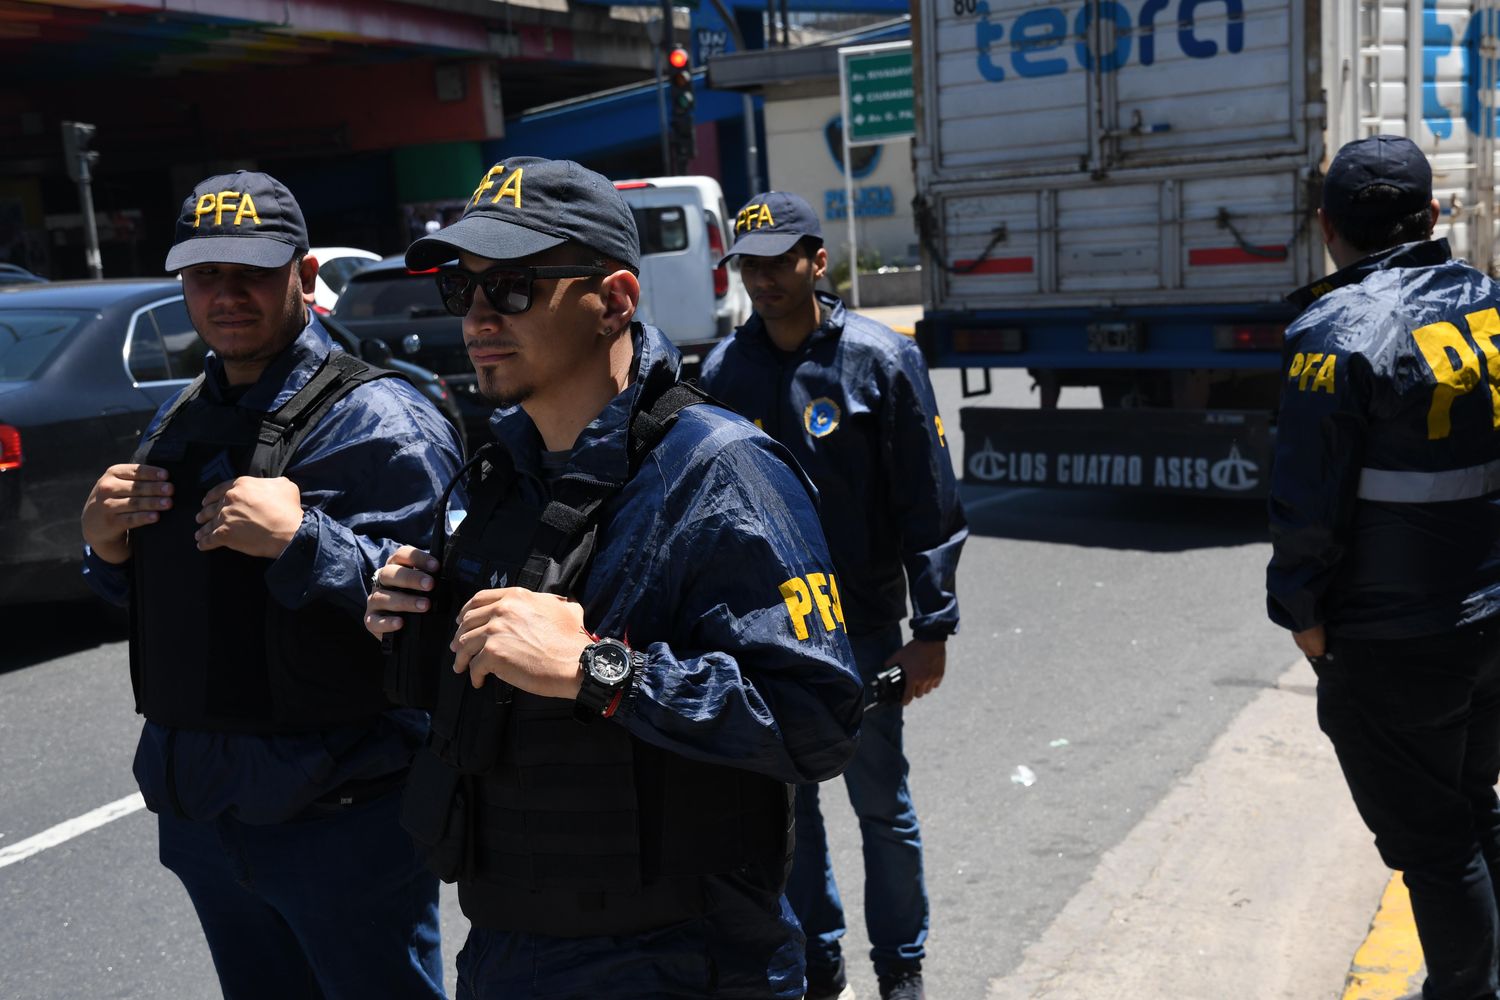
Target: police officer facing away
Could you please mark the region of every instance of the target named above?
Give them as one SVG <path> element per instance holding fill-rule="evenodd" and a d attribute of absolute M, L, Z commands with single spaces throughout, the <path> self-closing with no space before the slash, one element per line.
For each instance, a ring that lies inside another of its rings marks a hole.
<path fill-rule="evenodd" d="M 818 219 L 805 199 L 774 190 L 752 199 L 736 216 L 736 240 L 727 256 L 738 256 L 755 315 L 714 350 L 703 366 L 703 388 L 747 416 L 789 449 L 820 491 L 820 512 L 836 566 L 854 654 L 865 683 L 897 663 L 907 675 L 903 705 L 934 690 L 943 680 L 947 637 L 958 628 L 955 571 L 967 530 L 929 376 L 915 343 L 814 288 L 827 266 Z M 919 825 L 907 784 L 908 764 L 903 752 L 901 705 L 867 714 L 859 750 L 844 774 L 847 793 L 860 820 L 865 860 L 865 918 L 882 998 L 920 998 L 928 921 Z M 798 788 L 796 855 L 787 894 L 808 936 L 809 999 L 848 995 L 839 943 L 845 928 L 815 786 Z M 911 641 L 901 644 L 908 589 L 912 601 Z"/>
<path fill-rule="evenodd" d="M 1287 359 L 1270 504 L 1273 552 L 1267 575 L 1269 614 L 1292 635 L 1318 674 L 1318 722 L 1333 744 L 1357 807 L 1388 866 L 1404 872 L 1427 965 L 1426 1000 L 1472 1000 L 1497 996 L 1497 894 L 1500 890 L 1500 807 L 1494 790 L 1500 768 L 1500 399 L 1500 286 L 1430 238 L 1440 209 L 1431 192 L 1431 170 L 1419 147 L 1403 137 L 1375 136 L 1344 145 L 1328 168 L 1319 218 L 1337 272 L 1292 296 L 1307 308 L 1286 332 Z"/>
<path fill-rule="evenodd" d="M 839 593 L 810 493 L 779 445 L 676 381 L 680 358 L 661 331 L 632 321 L 639 299 L 637 234 L 632 214 L 609 180 L 572 162 L 517 157 L 489 169 L 459 221 L 409 247 L 410 269 L 433 269 L 447 308 L 464 317 L 464 337 L 483 392 L 500 406 L 469 486 L 469 510 L 440 560 L 409 547 L 396 552 L 368 603 L 367 627 L 409 646 L 415 629 L 439 635 L 424 669 L 440 674 L 430 744 L 415 768 L 404 819 L 443 876 L 455 880 L 472 929 L 457 964 L 460 996 L 499 998 L 797 998 L 803 990 L 802 938 L 782 891 L 789 854 L 790 784 L 832 777 L 852 754 L 861 708 Z"/>
<path fill-rule="evenodd" d="M 158 817 L 161 862 L 181 879 L 197 910 L 226 998 L 442 997 L 436 884 L 399 822 L 400 786 L 427 726 L 421 712 L 395 709 L 383 696 L 379 648 L 360 626 L 370 576 L 401 543 L 426 544 L 431 503 L 461 462 L 456 432 L 416 389 L 338 351 L 303 302 L 317 275 L 300 208 L 288 190 L 267 174 L 242 171 L 203 180 L 184 203 L 165 268 L 180 273 L 188 315 L 210 349 L 203 375 L 156 414 L 134 459 L 104 471 L 82 511 L 87 578 L 100 595 L 132 606 L 131 670 L 137 708 L 146 717 L 133 768 L 147 805 Z"/>

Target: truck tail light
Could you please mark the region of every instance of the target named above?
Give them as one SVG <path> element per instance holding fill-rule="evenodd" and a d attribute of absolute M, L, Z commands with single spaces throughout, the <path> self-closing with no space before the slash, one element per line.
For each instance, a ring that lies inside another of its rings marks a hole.
<path fill-rule="evenodd" d="M 1219 350 L 1231 350 L 1280 351 L 1283 345 L 1285 326 L 1278 324 L 1238 324 L 1213 327 L 1214 349 Z"/>
<path fill-rule="evenodd" d="M 722 258 L 725 252 L 725 247 L 722 234 L 718 225 L 711 217 L 706 217 L 709 244 L 711 255 L 716 262 Z M 729 285 L 729 278 L 727 265 L 713 267 L 713 273 L 714 291 L 716 298 L 721 298 L 727 294 Z"/>
<path fill-rule="evenodd" d="M 0 424 L 0 471 L 19 468 L 22 464 L 23 458 L 20 432 L 18 428 L 5 424 Z"/>
<path fill-rule="evenodd" d="M 968 328 L 958 327 L 952 331 L 952 346 L 954 351 L 960 353 L 1003 353 L 1018 352 L 1024 349 L 1024 334 L 1020 328 L 1008 327 Z"/>

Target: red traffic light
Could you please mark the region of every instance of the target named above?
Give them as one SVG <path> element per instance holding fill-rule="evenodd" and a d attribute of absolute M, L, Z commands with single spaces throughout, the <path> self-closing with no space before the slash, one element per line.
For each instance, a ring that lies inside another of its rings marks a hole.
<path fill-rule="evenodd" d="M 667 57 L 667 62 L 670 67 L 677 70 L 686 69 L 689 65 L 689 56 L 687 50 L 681 46 L 675 46 L 669 50 Z"/>

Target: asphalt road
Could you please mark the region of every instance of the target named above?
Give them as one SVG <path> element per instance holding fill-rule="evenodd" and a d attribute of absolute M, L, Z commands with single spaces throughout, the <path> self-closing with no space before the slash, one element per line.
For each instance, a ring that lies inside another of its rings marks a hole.
<path fill-rule="evenodd" d="M 1216 743 L 1261 696 L 1272 695 L 1294 655 L 1288 639 L 1263 618 L 1261 583 L 1268 547 L 1259 503 L 987 489 L 964 493 L 972 531 L 959 572 L 964 629 L 950 644 L 949 675 L 941 690 L 909 711 L 907 733 L 913 785 L 924 828 L 933 916 L 928 969 L 929 996 L 941 1000 L 980 998 L 1027 963 L 1029 953 L 1100 877 L 1101 860 L 1126 843 L 1215 752 Z M 0 998 L 210 997 L 218 991 L 186 894 L 156 863 L 152 816 L 138 810 L 12 864 L 3 865 L 5 848 L 135 792 L 130 767 L 135 735 L 122 633 L 85 607 L 0 611 Z M 857 831 L 837 789 L 824 795 L 851 930 L 845 944 L 859 996 L 877 996 L 864 953 Z M 466 926 L 449 889 L 443 898 L 448 969 Z M 956 376 L 945 372 L 934 378 L 958 455 Z M 1314 727 L 1306 691 L 1289 708 L 1295 726 Z M 1341 979 L 1285 995 L 1337 997 Z M 1013 399 L 1028 397 L 1024 377 L 1010 377 L 999 388 Z M 1275 849 L 1247 830 L 1241 854 Z M 1063 404 L 1092 405 L 1082 390 L 1067 390 Z M 1150 843 L 1132 868 L 1153 865 Z M 1150 964 L 1151 955 L 1123 955 L 1121 961 Z"/>

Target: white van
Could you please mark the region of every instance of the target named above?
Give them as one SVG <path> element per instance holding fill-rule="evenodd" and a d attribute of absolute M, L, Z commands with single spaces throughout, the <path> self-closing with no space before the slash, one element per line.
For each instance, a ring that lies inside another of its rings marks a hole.
<path fill-rule="evenodd" d="M 685 371 L 691 376 L 715 343 L 748 318 L 751 305 L 734 259 L 722 268 L 715 266 L 732 241 L 732 229 L 719 183 L 712 177 L 698 175 L 650 178 L 615 182 L 634 215 L 640 239 L 642 302 L 636 317 L 663 330 L 683 353 Z"/>

